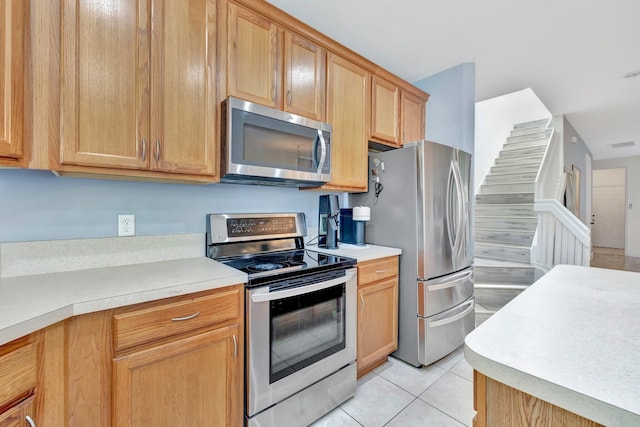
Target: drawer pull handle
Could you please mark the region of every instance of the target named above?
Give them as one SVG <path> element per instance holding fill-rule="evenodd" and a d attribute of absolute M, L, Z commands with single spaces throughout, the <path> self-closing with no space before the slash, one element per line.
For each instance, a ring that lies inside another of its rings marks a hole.
<path fill-rule="evenodd" d="M 361 311 L 364 311 L 365 301 L 363 295 L 360 295 L 360 298 L 362 303 L 361 307 Z"/>
<path fill-rule="evenodd" d="M 237 341 L 236 336 L 234 333 L 232 337 L 233 339 L 234 347 L 233 358 L 237 358 Z"/>
<path fill-rule="evenodd" d="M 188 316 L 175 318 L 171 318 L 172 321 L 183 321 L 192 319 L 196 317 L 201 313 L 197 312 L 193 314 Z"/>
<path fill-rule="evenodd" d="M 145 161 L 146 159 L 146 141 L 143 137 L 142 139 L 142 161 Z"/>
<path fill-rule="evenodd" d="M 25 418 L 26 422 L 28 423 L 30 427 L 36 427 L 36 425 L 32 418 L 28 415 Z"/>
<path fill-rule="evenodd" d="M 156 141 L 156 147 L 155 160 L 156 164 L 158 164 L 160 159 L 160 141 L 158 138 Z"/>
<path fill-rule="evenodd" d="M 386 269 L 382 270 L 376 270 L 375 272 L 379 274 L 387 272 L 386 271 Z"/>

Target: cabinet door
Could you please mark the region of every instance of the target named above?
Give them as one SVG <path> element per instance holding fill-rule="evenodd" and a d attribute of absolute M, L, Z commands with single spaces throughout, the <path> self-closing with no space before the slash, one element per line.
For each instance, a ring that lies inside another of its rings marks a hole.
<path fill-rule="evenodd" d="M 402 119 L 401 128 L 402 126 L 402 143 L 424 140 L 425 135 L 425 122 L 426 118 L 425 113 L 425 105 L 426 101 L 410 93 L 403 91 L 401 97 L 402 101 L 401 105 Z"/>
<path fill-rule="evenodd" d="M 285 39 L 285 98 L 284 107 L 285 111 L 322 121 L 324 119 L 325 99 L 325 51 L 317 45 L 293 33 L 285 32 Z"/>
<path fill-rule="evenodd" d="M 152 2 L 153 30 L 152 34 L 151 83 L 151 169 L 175 173 L 204 174 L 212 175 L 214 171 L 215 155 L 217 145 L 215 135 L 216 5 L 215 0 L 167 0 Z"/>
<path fill-rule="evenodd" d="M 25 5 L 28 3 L 23 0 L 0 0 L 0 157 L 19 158 L 23 152 L 24 74 L 24 54 L 23 50 L 25 22 Z"/>
<path fill-rule="evenodd" d="M 277 26 L 267 19 L 245 8 L 229 2 L 229 51 L 228 66 L 229 94 L 242 99 L 273 107 L 277 107 L 280 101 L 279 96 L 281 89 L 281 72 L 279 62 L 279 30 Z"/>
<path fill-rule="evenodd" d="M 378 139 L 389 142 L 395 145 L 400 145 L 400 128 L 399 124 L 400 118 L 400 90 L 397 86 L 378 77 L 374 76 L 372 79 L 372 105 L 371 128 L 371 134 L 374 139 Z"/>
<path fill-rule="evenodd" d="M 148 168 L 149 161 L 150 49 L 149 45 L 150 13 L 147 1 L 125 0 L 98 2 L 87 0 L 62 0 L 61 33 L 61 112 L 60 163 L 65 164 L 140 169 Z"/>
<path fill-rule="evenodd" d="M 334 54 L 328 54 L 327 92 L 327 121 L 332 124 L 332 181 L 324 188 L 351 191 L 367 191 L 367 167 L 369 100 L 369 83 L 370 77 L 367 71 L 356 65 Z"/>
<path fill-rule="evenodd" d="M 32 423 L 35 418 L 33 401 L 34 397 L 32 396 L 0 414 L 0 427 L 26 427 L 33 425 L 28 421 L 29 419 Z"/>
<path fill-rule="evenodd" d="M 238 324 L 213 330 L 189 337 L 176 340 L 114 359 L 113 365 L 114 385 L 113 403 L 114 411 L 113 423 L 119 427 L 138 426 L 239 426 L 242 422 L 242 389 L 240 337 Z"/>
<path fill-rule="evenodd" d="M 384 358 L 397 349 L 398 331 L 398 279 L 395 278 L 369 285 L 360 286 L 358 290 L 359 299 L 358 324 L 358 337 L 357 366 L 359 372 L 371 364 Z"/>

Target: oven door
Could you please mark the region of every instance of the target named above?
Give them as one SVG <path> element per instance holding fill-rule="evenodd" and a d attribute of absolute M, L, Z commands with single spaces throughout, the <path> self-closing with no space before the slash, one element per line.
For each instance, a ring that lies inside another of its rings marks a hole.
<path fill-rule="evenodd" d="M 247 340 L 246 404 L 247 416 L 252 416 L 356 361 L 356 309 L 357 277 L 355 268 L 350 268 L 337 278 L 335 271 L 308 276 L 308 285 L 269 292 L 268 286 L 247 290 L 246 302 L 247 324 L 246 336 Z"/>

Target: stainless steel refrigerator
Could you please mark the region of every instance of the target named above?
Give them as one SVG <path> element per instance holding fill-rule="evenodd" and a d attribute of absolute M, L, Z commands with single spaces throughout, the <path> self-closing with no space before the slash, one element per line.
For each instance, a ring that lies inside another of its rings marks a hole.
<path fill-rule="evenodd" d="M 462 344 L 466 335 L 474 328 L 473 243 L 471 231 L 471 155 L 463 151 L 432 142 L 422 141 L 389 151 L 369 154 L 369 193 L 350 195 L 351 206 L 370 206 L 371 218 L 366 227 L 367 243 L 402 248 L 400 261 L 398 349 L 393 355 L 415 366 L 428 365 L 447 355 Z"/>

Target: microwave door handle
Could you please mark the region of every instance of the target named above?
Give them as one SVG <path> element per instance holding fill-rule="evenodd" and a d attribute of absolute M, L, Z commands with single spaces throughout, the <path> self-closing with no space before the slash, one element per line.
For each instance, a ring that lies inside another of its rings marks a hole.
<path fill-rule="evenodd" d="M 326 158 L 326 142 L 322 133 L 322 130 L 318 129 L 317 132 L 318 136 L 316 140 L 317 142 L 319 139 L 321 146 L 321 152 L 320 159 L 318 163 L 318 168 L 316 173 L 321 174 L 324 167 L 324 165 Z"/>

